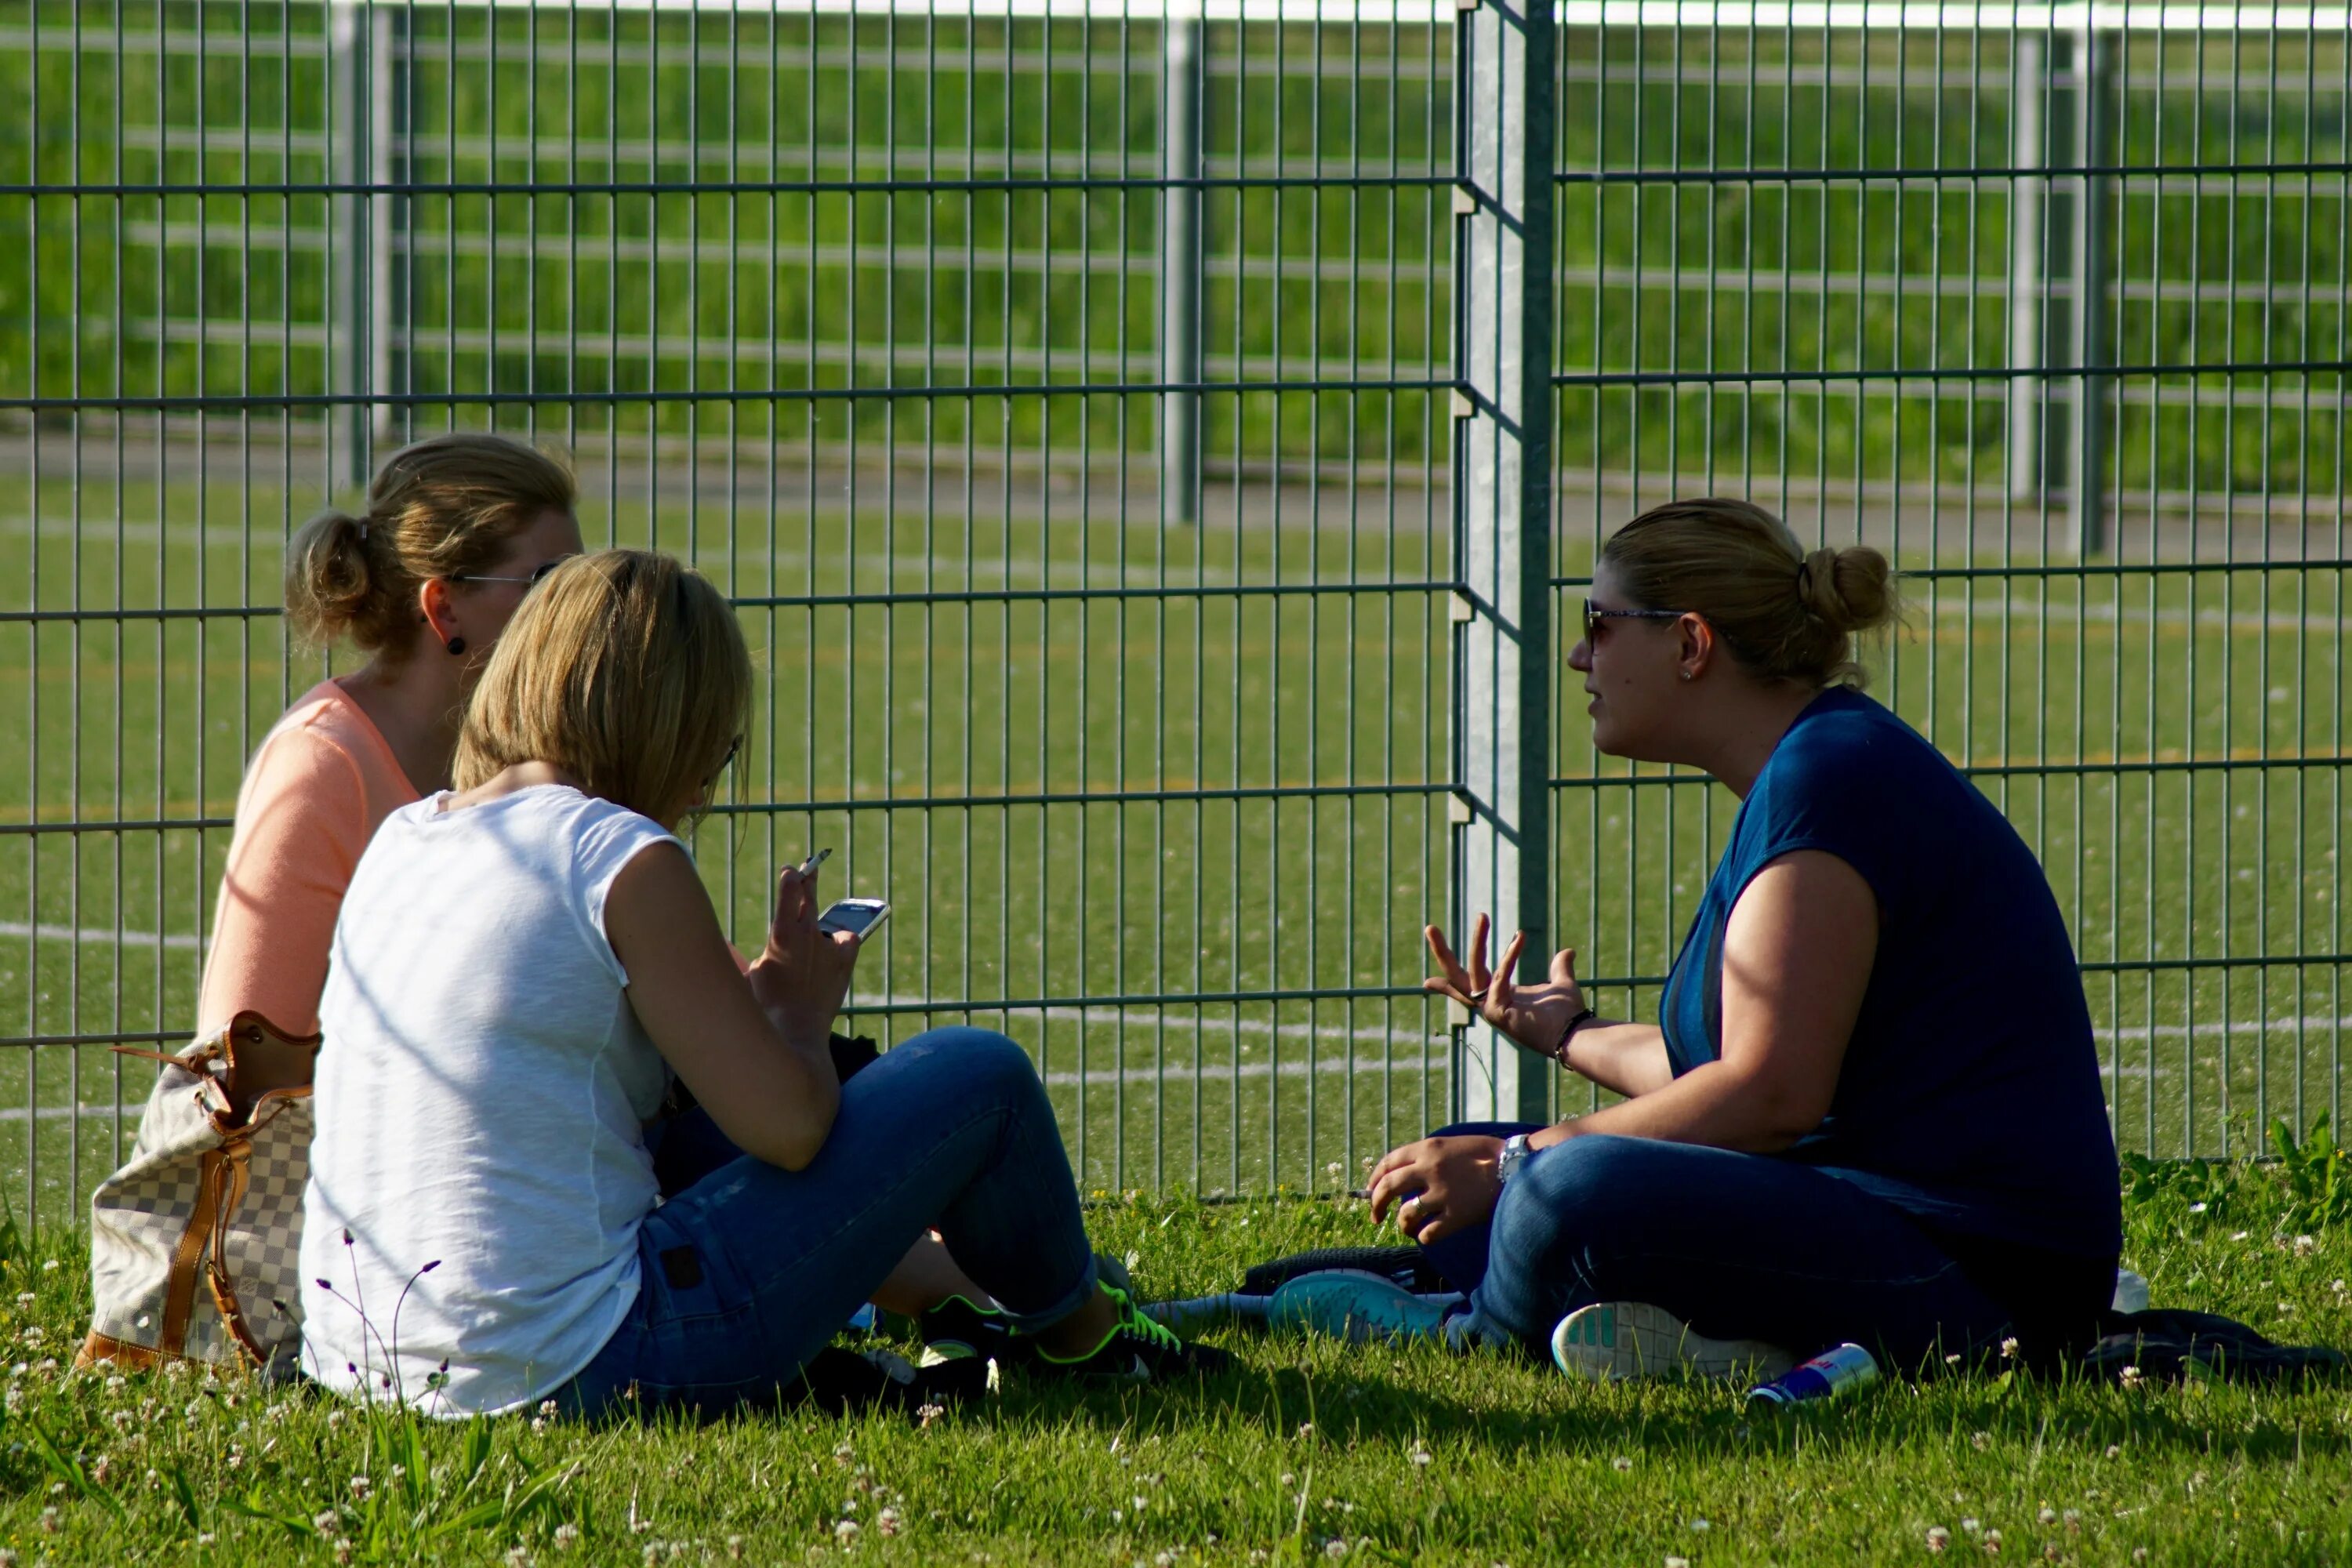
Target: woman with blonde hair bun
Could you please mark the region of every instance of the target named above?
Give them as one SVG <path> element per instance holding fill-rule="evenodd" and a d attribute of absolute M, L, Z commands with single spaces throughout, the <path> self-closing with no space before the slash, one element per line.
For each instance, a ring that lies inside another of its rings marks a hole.
<path fill-rule="evenodd" d="M 1602 547 L 1570 667 L 1581 675 L 1600 752 L 1706 771 L 1739 798 L 1740 808 L 1650 1024 L 1597 1017 L 1576 982 L 1574 949 L 1556 952 L 1539 982 L 1519 973 L 1525 931 L 1488 968 L 1486 916 L 1477 917 L 1465 964 L 1434 925 L 1425 934 L 1441 972 L 1425 984 L 1475 1009 L 1495 1029 L 1623 1100 L 1559 1125 L 1465 1124 L 1395 1150 L 1375 1167 L 1370 1197 L 1460 1293 L 1415 1296 L 1371 1274 L 1309 1274 L 1276 1298 L 1276 1318 L 1312 1328 L 1545 1350 L 1571 1375 L 1767 1373 L 1848 1341 L 1906 1373 L 1989 1353 L 2014 1338 L 2032 1359 L 2087 1341 L 2114 1290 L 2121 1223 L 2116 1154 L 2071 939 L 2039 863 L 2005 817 L 1920 735 L 1864 693 L 1853 642 L 1897 615 L 1887 560 L 1868 547 L 1802 549 L 1780 521 L 1744 500 L 1700 499 L 1653 508 Z"/>
<path fill-rule="evenodd" d="M 243 784 L 200 993 L 198 1031 L 210 1032 L 249 1008 L 295 1035 L 313 1033 L 335 917 L 352 870 L 378 826 L 392 811 L 447 783 L 464 701 L 507 622 L 538 576 L 582 549 L 572 474 L 563 459 L 520 441 L 489 433 L 451 432 L 394 452 L 374 477 L 362 511 L 324 510 L 294 534 L 286 552 L 285 608 L 296 637 L 320 647 L 344 641 L 370 657 L 358 669 L 312 686 L 274 724 L 252 756 Z"/>
<path fill-rule="evenodd" d="M 331 1047 L 320 1056 L 301 1258 L 305 1372 L 347 1394 L 400 1397 L 433 1414 L 498 1413 L 552 1400 L 575 1412 L 719 1411 L 774 1403 L 800 1369 L 933 1224 L 1039 1371 L 1135 1383 L 1213 1370 L 1220 1353 L 1180 1342 L 1097 1272 L 1059 1131 L 1030 1058 L 1000 1034 L 950 1027 L 916 1037 L 841 1082 L 827 1046 L 861 943 L 819 927 L 814 872 L 781 871 L 770 933 L 744 984 L 677 829 L 699 812 L 740 745 L 751 708 L 751 667 L 730 607 L 708 580 L 657 553 L 613 550 L 561 565 L 515 616 L 467 709 L 452 789 L 393 812 L 361 862 L 344 902 L 321 1012 Z M 675 1074 L 741 1153 L 678 1192 L 660 1193 L 643 1129 Z"/>

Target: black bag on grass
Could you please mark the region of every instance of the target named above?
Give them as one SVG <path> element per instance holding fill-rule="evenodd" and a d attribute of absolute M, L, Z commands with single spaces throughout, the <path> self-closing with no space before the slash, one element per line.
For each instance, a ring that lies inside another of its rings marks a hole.
<path fill-rule="evenodd" d="M 2200 1374 L 2231 1382 L 2266 1384 L 2341 1379 L 2352 1363 L 2343 1352 L 2324 1347 L 2280 1345 L 2249 1326 L 2220 1315 L 2183 1310 L 2156 1310 L 2131 1313 L 2106 1312 L 2101 1321 L 2102 1336 L 2084 1356 L 2083 1369 L 2108 1381 L 2121 1382 L 2126 1367 L 2136 1368 L 2138 1379 L 2173 1384 Z"/>

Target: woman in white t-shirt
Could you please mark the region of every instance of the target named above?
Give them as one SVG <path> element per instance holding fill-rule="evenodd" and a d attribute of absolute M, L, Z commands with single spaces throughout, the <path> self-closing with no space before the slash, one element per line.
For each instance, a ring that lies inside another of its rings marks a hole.
<path fill-rule="evenodd" d="M 858 951 L 856 938 L 817 931 L 815 879 L 782 870 L 769 941 L 744 984 L 676 828 L 700 808 L 740 742 L 751 693 L 751 664 L 730 607 L 707 580 L 659 554 L 617 551 L 577 558 L 553 571 L 510 622 L 468 708 L 455 767 L 457 787 L 392 813 L 362 858 L 341 910 L 320 1016 L 332 1048 L 320 1055 L 302 1253 L 306 1372 L 339 1391 L 390 1394 L 436 1414 L 499 1413 L 552 1398 L 574 1410 L 724 1407 L 772 1399 L 928 1227 L 936 1226 L 1035 1367 L 1133 1381 L 1213 1369 L 1220 1352 L 1180 1342 L 1097 1276 L 1060 1134 L 1029 1058 L 1003 1036 L 961 1027 L 919 1036 L 842 1084 L 826 1045 Z M 744 1155 L 662 1202 L 641 1131 L 676 1073 Z"/>

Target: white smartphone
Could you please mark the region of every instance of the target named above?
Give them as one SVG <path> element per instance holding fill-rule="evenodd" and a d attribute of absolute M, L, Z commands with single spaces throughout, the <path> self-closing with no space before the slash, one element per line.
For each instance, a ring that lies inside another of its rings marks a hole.
<path fill-rule="evenodd" d="M 887 919 L 891 907 L 886 900 L 853 898 L 837 900 L 821 913 L 817 921 L 819 931 L 829 933 L 846 932 L 863 939 L 868 936 Z"/>

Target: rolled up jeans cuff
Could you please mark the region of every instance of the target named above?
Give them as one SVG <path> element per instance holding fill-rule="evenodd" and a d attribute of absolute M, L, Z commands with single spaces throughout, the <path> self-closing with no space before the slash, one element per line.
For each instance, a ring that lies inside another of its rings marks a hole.
<path fill-rule="evenodd" d="M 1098 1267 L 1095 1256 L 1089 1251 L 1078 1281 L 1046 1308 L 1031 1311 L 1017 1311 L 999 1299 L 998 1305 L 1012 1326 L 1024 1332 L 1034 1332 L 1048 1327 L 1075 1312 L 1091 1299 L 1098 1285 Z"/>

